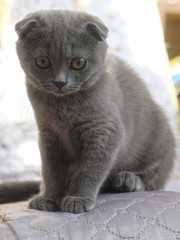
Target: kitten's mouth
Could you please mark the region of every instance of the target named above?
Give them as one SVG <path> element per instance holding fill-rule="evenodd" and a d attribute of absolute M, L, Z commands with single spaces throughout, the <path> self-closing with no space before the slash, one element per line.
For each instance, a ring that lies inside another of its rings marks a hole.
<path fill-rule="evenodd" d="M 80 90 L 81 89 L 77 87 L 75 88 L 65 88 L 67 89 L 61 88 L 54 88 L 43 86 L 41 86 L 42 89 L 48 93 L 58 96 L 62 96 L 72 94 Z"/>
<path fill-rule="evenodd" d="M 50 92 L 55 95 L 58 96 L 62 96 L 66 95 L 71 94 L 78 91 L 77 89 L 67 89 L 65 90 L 61 89 L 57 89 L 59 90 L 49 91 Z"/>

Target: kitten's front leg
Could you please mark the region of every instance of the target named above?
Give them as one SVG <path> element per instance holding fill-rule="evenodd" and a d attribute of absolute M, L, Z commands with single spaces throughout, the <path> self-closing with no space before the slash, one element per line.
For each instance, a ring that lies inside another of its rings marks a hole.
<path fill-rule="evenodd" d="M 40 193 L 32 198 L 29 203 L 29 208 L 34 209 L 46 211 L 56 211 L 60 209 L 60 203 L 65 193 L 66 186 L 66 182 L 68 171 L 68 165 L 65 159 L 65 154 L 59 142 L 53 132 L 49 130 L 42 129 L 44 130 L 40 132 L 39 141 L 42 164 L 42 174 L 43 180 Z"/>
<path fill-rule="evenodd" d="M 82 157 L 81 161 L 80 166 L 73 175 L 69 188 L 67 196 L 62 200 L 61 206 L 61 210 L 64 211 L 76 213 L 81 213 L 93 209 L 96 201 L 96 197 L 103 182 L 107 176 L 111 168 L 117 152 L 117 142 L 119 145 L 119 141 L 117 139 L 116 134 L 112 135 L 112 131 L 107 129 L 103 129 L 97 133 L 93 131 L 90 133 L 86 133 L 85 139 L 81 139 L 83 143 Z"/>

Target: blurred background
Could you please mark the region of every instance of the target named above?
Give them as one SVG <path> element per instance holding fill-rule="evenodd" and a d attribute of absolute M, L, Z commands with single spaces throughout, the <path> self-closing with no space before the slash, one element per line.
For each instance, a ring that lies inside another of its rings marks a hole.
<path fill-rule="evenodd" d="M 14 28 L 15 23 L 22 19 L 27 13 L 44 8 L 59 8 L 78 9 L 85 10 L 100 17 L 106 24 L 110 30 L 108 40 L 109 50 L 126 61 L 137 70 L 144 80 L 151 92 L 154 99 L 164 110 L 169 120 L 178 142 L 179 138 L 180 114 L 179 115 L 180 97 L 180 1 L 174 0 L 97 0 L 0 0 L 0 182 L 11 180 L 31 180 L 40 178 L 40 157 L 37 142 L 37 132 L 33 112 L 26 94 L 24 75 L 16 55 L 15 44 L 17 38 Z M 179 144 L 178 146 L 174 170 L 170 179 L 166 187 L 167 190 L 180 191 L 180 161 Z"/>

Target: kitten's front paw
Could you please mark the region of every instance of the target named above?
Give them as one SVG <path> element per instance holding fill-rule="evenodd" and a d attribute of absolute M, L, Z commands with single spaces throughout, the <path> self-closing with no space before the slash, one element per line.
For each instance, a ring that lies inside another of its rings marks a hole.
<path fill-rule="evenodd" d="M 90 198 L 86 197 L 74 196 L 66 196 L 62 201 L 61 206 L 61 210 L 66 212 L 77 213 L 81 213 L 92 210 L 93 209 L 95 205 L 95 201 Z"/>
<path fill-rule="evenodd" d="M 30 200 L 28 207 L 28 208 L 33 209 L 44 211 L 53 211 L 51 212 L 57 211 L 59 210 L 57 205 L 53 199 L 49 198 L 46 198 L 38 195 L 36 196 Z"/>

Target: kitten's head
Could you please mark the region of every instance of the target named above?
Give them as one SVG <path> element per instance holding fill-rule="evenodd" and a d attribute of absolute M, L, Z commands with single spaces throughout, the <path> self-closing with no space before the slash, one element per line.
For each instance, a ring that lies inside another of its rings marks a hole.
<path fill-rule="evenodd" d="M 102 72 L 106 54 L 107 46 L 106 40 L 108 32 L 107 27 L 96 17 L 82 12 L 65 10 L 43 10 L 30 14 L 24 19 L 16 24 L 15 28 L 19 38 L 17 42 L 17 51 L 21 65 L 27 77 L 27 83 L 31 84 L 35 87 L 60 96 L 88 88 L 96 82 Z"/>

